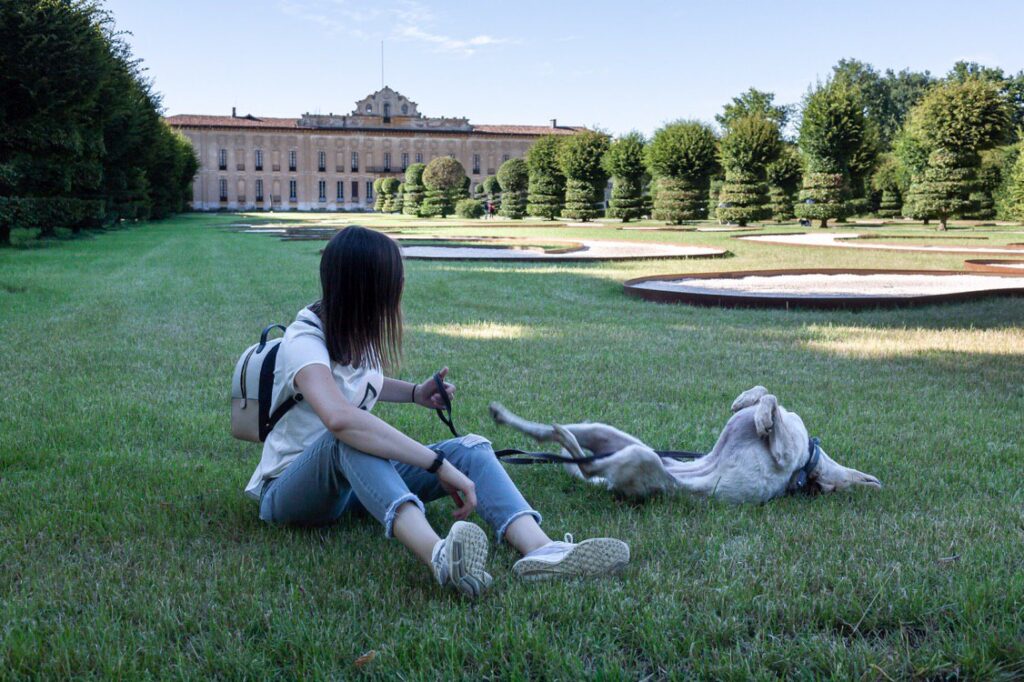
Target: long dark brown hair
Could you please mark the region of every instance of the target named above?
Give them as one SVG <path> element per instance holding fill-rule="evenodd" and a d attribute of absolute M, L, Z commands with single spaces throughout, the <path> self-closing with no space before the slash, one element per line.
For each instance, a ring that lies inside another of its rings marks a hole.
<path fill-rule="evenodd" d="M 328 243 L 322 254 L 320 269 L 322 298 L 309 307 L 323 322 L 327 349 L 332 361 L 355 366 L 378 366 L 388 370 L 397 367 L 401 357 L 402 333 L 401 297 L 404 284 L 404 268 L 400 250 L 395 241 L 380 233 L 354 224 L 338 232 Z"/>

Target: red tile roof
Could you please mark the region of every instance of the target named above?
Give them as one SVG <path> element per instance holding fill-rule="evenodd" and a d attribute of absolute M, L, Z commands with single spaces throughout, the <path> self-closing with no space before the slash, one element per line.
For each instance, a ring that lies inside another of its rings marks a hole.
<path fill-rule="evenodd" d="M 299 119 L 262 117 L 198 115 L 183 114 L 166 117 L 166 121 L 169 125 L 177 127 L 259 128 L 288 129 L 309 129 L 297 126 Z M 537 136 L 550 134 L 569 135 L 585 129 L 577 126 L 559 126 L 555 128 L 548 126 L 511 125 L 473 125 L 473 132 L 491 134 L 527 136 Z M 398 132 L 420 132 L 442 134 L 455 132 L 460 133 L 466 131 L 449 131 L 429 129 L 383 128 L 383 130 L 394 130 Z M 358 127 L 344 130 L 356 131 L 363 130 Z"/>

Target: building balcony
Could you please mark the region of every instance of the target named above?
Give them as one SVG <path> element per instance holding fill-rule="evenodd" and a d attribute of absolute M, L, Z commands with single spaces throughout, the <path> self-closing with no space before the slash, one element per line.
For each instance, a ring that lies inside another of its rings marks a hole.
<path fill-rule="evenodd" d="M 236 164 L 236 170 L 239 171 L 245 171 L 246 167 L 244 163 L 238 163 L 240 164 Z"/>
<path fill-rule="evenodd" d="M 390 166 L 370 166 L 365 168 L 365 172 L 373 174 L 398 174 L 402 172 L 399 168 Z"/>

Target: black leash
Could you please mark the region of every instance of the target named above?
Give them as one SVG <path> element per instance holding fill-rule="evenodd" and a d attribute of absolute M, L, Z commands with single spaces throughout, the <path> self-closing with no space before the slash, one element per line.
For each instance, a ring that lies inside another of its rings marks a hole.
<path fill-rule="evenodd" d="M 569 458 L 546 452 L 531 452 L 510 448 L 496 451 L 495 455 L 502 461 L 511 464 L 531 464 L 554 463 L 587 464 L 595 462 L 613 455 L 616 451 L 591 455 L 583 458 Z M 433 378 L 445 408 L 435 410 L 439 419 L 446 425 L 455 437 L 461 436 L 454 426 L 452 414 L 452 405 L 440 374 L 435 374 Z M 654 451 L 659 457 L 669 459 L 695 459 L 703 457 L 705 453 L 686 451 L 667 451 Z"/>

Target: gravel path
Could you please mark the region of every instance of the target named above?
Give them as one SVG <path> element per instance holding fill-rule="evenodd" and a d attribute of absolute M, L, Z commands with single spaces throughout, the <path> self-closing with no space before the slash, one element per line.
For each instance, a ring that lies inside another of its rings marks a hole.
<path fill-rule="evenodd" d="M 922 252 L 958 253 L 1001 254 L 1021 255 L 1021 249 L 992 247 L 911 245 L 876 243 L 872 240 L 858 240 L 861 234 L 837 234 L 801 233 L 789 235 L 760 235 L 736 237 L 741 240 L 790 245 L 817 246 L 864 249 Z"/>
<path fill-rule="evenodd" d="M 725 255 L 727 251 L 716 248 L 676 245 L 613 241 L 577 240 L 585 246 L 583 250 L 561 254 L 548 254 L 539 249 L 535 250 L 464 247 L 427 246 L 422 245 L 403 247 L 404 257 L 412 259 L 543 261 L 563 262 L 568 261 L 603 260 L 628 260 L 713 257 Z M 545 242 L 557 243 L 552 239 Z"/>
<path fill-rule="evenodd" d="M 693 293 L 705 293 L 728 292 L 769 297 L 780 295 L 791 297 L 858 297 L 863 296 L 884 297 L 922 296 L 997 289 L 1018 288 L 1024 290 L 1024 278 L 973 275 L 875 274 L 797 274 L 789 275 L 753 276 L 737 278 L 697 278 L 673 280 L 653 280 L 636 284 L 636 288 Z"/>

